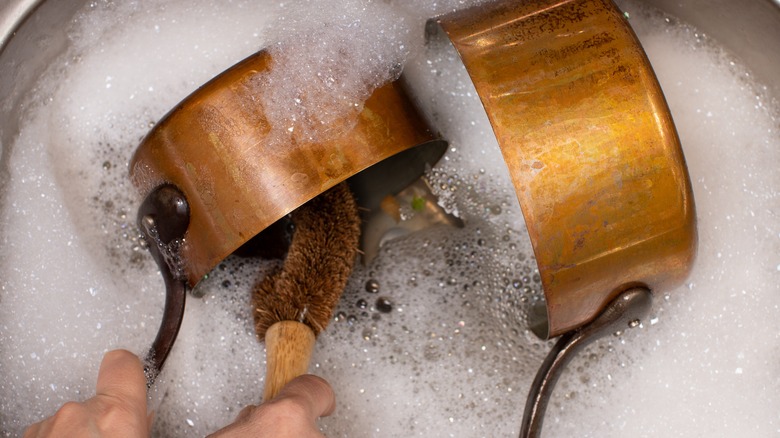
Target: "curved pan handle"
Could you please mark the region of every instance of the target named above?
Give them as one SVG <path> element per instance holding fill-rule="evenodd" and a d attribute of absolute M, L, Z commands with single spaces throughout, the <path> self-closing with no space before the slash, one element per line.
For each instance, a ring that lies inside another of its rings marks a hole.
<path fill-rule="evenodd" d="M 640 319 L 644 317 L 651 307 L 652 295 L 649 289 L 638 287 L 627 290 L 622 293 L 605 307 L 602 313 L 593 321 L 578 329 L 562 335 L 551 350 L 538 371 L 528 395 L 521 427 L 520 438 L 535 438 L 540 436 L 545 412 L 556 382 L 571 359 L 590 343 L 604 336 L 622 329 L 636 325 Z"/>
<path fill-rule="evenodd" d="M 182 277 L 178 256 L 178 250 L 189 224 L 189 206 L 183 194 L 174 185 L 164 184 L 152 191 L 139 208 L 138 217 L 138 224 L 143 233 L 152 255 L 157 263 L 165 282 L 166 296 L 162 320 L 156 337 L 146 357 L 145 373 L 147 378 L 147 387 L 150 388 L 161 371 L 177 337 L 184 313 L 187 288 L 186 282 Z"/>

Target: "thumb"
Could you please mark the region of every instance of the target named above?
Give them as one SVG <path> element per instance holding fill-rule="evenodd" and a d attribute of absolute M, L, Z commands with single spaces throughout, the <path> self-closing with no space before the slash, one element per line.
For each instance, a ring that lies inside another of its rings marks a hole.
<path fill-rule="evenodd" d="M 303 375 L 294 379 L 282 388 L 279 394 L 271 403 L 285 399 L 290 399 L 297 403 L 304 411 L 306 418 L 313 421 L 322 416 L 327 416 L 333 413 L 336 404 L 334 392 L 329 383 L 320 377 L 312 375 Z"/>
<path fill-rule="evenodd" d="M 114 350 L 105 354 L 99 370 L 96 387 L 97 396 L 102 396 L 121 401 L 133 409 L 140 409 L 146 417 L 146 380 L 143 370 L 143 366 L 139 358 L 131 352 L 124 350 Z"/>

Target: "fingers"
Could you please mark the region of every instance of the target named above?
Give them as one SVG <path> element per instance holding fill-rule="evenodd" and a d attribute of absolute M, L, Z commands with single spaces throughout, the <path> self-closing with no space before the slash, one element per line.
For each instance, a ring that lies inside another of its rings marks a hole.
<path fill-rule="evenodd" d="M 142 405 L 146 416 L 146 380 L 143 370 L 143 366 L 139 358 L 131 352 L 124 350 L 115 350 L 107 353 L 104 357 L 99 370 L 96 388 L 96 394 L 118 399 L 136 406 Z"/>
<path fill-rule="evenodd" d="M 140 360 L 129 351 L 117 350 L 105 354 L 99 370 L 95 396 L 83 402 L 70 402 L 65 404 L 51 417 L 30 427 L 25 433 L 25 437 L 38 437 L 43 438 L 71 436 L 102 436 L 116 438 L 135 438 L 149 436 L 150 419 L 147 415 L 146 406 L 146 381 Z"/>
<path fill-rule="evenodd" d="M 307 419 L 315 420 L 319 417 L 331 415 L 335 408 L 335 395 L 333 390 L 327 381 L 317 376 L 311 375 L 303 375 L 294 379 L 281 390 L 279 394 L 272 402 L 284 399 L 291 399 L 301 406 L 306 414 Z"/>
<path fill-rule="evenodd" d="M 95 427 L 102 432 L 102 436 L 121 437 L 137 437 L 148 436 L 151 425 L 147 410 L 146 378 L 143 371 L 143 365 L 137 356 L 125 350 L 117 350 L 106 353 L 99 369 L 96 387 L 96 396 L 84 403 L 93 413 Z"/>
<path fill-rule="evenodd" d="M 274 399 L 259 406 L 249 406 L 243 409 L 234 422 L 211 435 L 210 438 L 235 438 L 251 436 L 259 438 L 324 438 L 316 424 L 317 417 L 330 415 L 335 410 L 335 398 L 333 390 L 327 382 L 321 378 L 311 375 L 305 375 L 296 378 L 286 385 Z"/>

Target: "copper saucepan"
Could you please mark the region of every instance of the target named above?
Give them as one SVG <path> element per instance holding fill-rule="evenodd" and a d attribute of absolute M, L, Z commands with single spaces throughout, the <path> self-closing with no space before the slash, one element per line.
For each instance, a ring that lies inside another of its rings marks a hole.
<path fill-rule="evenodd" d="M 373 92 L 356 118 L 346 116 L 327 128 L 341 134 L 320 142 L 291 137 L 281 144 L 274 139 L 264 108 L 253 101 L 257 79 L 274 67 L 274 60 L 268 51 L 261 51 L 240 62 L 205 84 L 175 107 L 155 126 L 138 147 L 130 163 L 130 175 L 134 184 L 146 197 L 138 213 L 139 225 L 163 274 L 167 290 L 163 321 L 150 353 L 149 382 L 159 373 L 176 338 L 183 315 L 187 287 L 194 287 L 212 268 L 255 236 L 301 205 L 337 184 L 362 171 L 394 175 L 393 181 L 381 187 L 389 192 L 401 190 L 441 156 L 447 144 L 437 140 L 397 81 L 381 87 Z M 359 203 L 376 202 L 375 198 L 356 190 Z"/>
<path fill-rule="evenodd" d="M 559 373 L 575 352 L 598 335 L 622 329 L 625 324 L 634 324 L 650 306 L 651 290 L 667 289 L 681 283 L 690 271 L 696 251 L 696 222 L 692 192 L 684 158 L 667 104 L 647 58 L 625 17 L 610 0 L 534 0 L 526 1 L 498 1 L 450 14 L 437 20 L 458 51 L 482 101 L 507 164 L 523 212 L 536 257 L 546 300 L 547 319 L 536 332 L 542 339 L 563 335 L 546 359 L 529 394 L 521 436 L 539 436 L 545 407 Z"/>

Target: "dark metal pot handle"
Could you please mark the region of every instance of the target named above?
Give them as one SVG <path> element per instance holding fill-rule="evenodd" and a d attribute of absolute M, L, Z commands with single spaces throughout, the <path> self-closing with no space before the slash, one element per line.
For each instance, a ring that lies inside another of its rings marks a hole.
<path fill-rule="evenodd" d="M 554 387 L 566 366 L 576 354 L 589 344 L 605 335 L 630 327 L 638 325 L 640 319 L 646 315 L 651 306 L 652 295 L 649 289 L 642 287 L 636 287 L 623 292 L 608 305 L 596 319 L 580 328 L 562 335 L 549 353 L 539 369 L 529 392 L 521 425 L 520 438 L 538 438 L 541 434 L 543 421 L 546 409 Z"/>
<path fill-rule="evenodd" d="M 178 249 L 182 242 L 189 223 L 190 212 L 187 200 L 178 188 L 169 184 L 159 186 L 149 194 L 139 209 L 138 224 L 148 244 L 149 249 L 159 268 L 163 277 L 166 289 L 165 305 L 161 323 L 156 337 L 146 357 L 144 370 L 147 378 L 147 387 L 150 388 L 161 371 L 177 337 L 183 318 L 186 298 L 187 284 L 181 274 L 180 263 L 177 256 Z"/>

